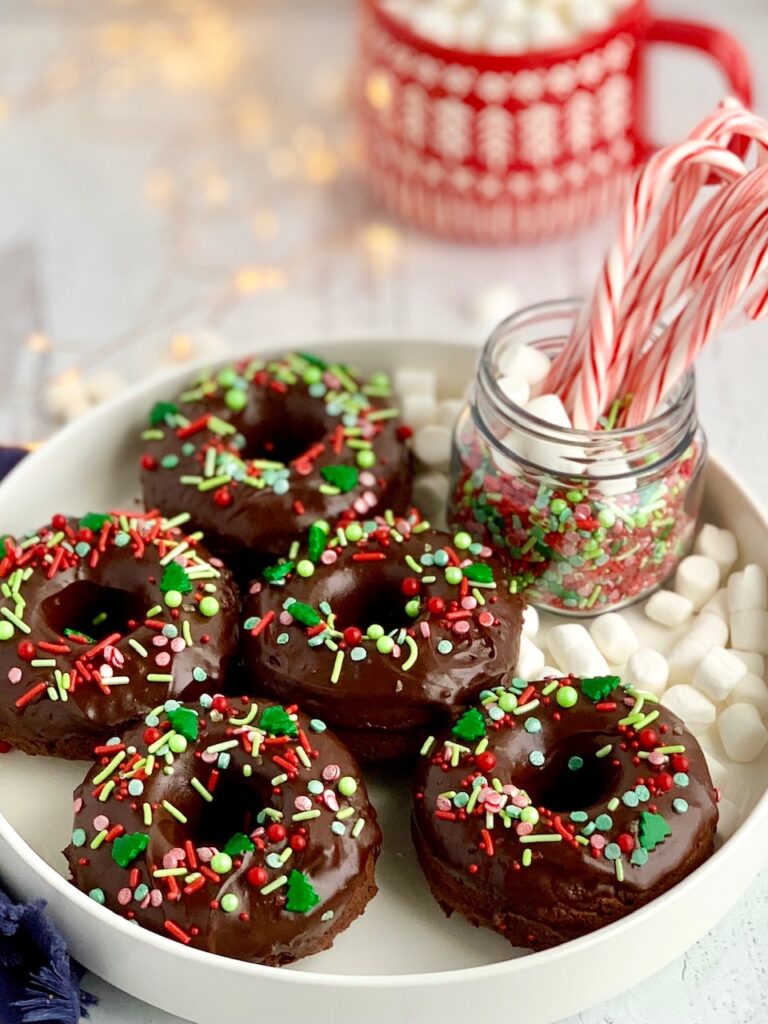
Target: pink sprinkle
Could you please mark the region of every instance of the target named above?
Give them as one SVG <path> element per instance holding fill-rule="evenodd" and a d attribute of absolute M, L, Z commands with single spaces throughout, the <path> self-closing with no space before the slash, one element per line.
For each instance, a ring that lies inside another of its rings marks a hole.
<path fill-rule="evenodd" d="M 84 803 L 82 798 L 78 796 L 73 802 L 73 812 L 75 815 L 79 814 L 83 807 Z"/>
<path fill-rule="evenodd" d="M 152 642 L 154 646 L 159 647 L 164 647 L 168 645 L 168 638 L 162 635 L 157 635 L 153 637 Z"/>
<path fill-rule="evenodd" d="M 648 759 L 649 763 L 655 766 L 660 766 L 666 763 L 667 759 L 665 755 L 654 751 L 650 753 Z"/>
<path fill-rule="evenodd" d="M 177 858 L 172 851 L 164 855 L 163 860 L 163 869 L 172 869 L 177 867 Z"/>
<path fill-rule="evenodd" d="M 149 895 L 150 901 L 150 905 L 154 907 L 158 907 L 162 905 L 163 901 L 163 895 L 161 890 L 157 889 L 152 889 Z"/>
<path fill-rule="evenodd" d="M 423 619 L 419 624 L 421 634 L 425 639 L 429 638 L 431 633 L 430 626 L 428 622 Z"/>
<path fill-rule="evenodd" d="M 160 667 L 164 667 L 169 665 L 171 661 L 171 657 L 170 653 L 166 652 L 161 652 L 155 657 L 155 661 L 156 665 Z"/>
<path fill-rule="evenodd" d="M 480 557 L 485 558 L 491 557 L 493 555 L 493 551 L 488 545 L 484 545 L 480 553 Z"/>
<path fill-rule="evenodd" d="M 102 664 L 99 669 L 99 673 L 102 679 L 108 679 L 112 677 L 114 673 L 112 667 L 107 664 Z"/>
<path fill-rule="evenodd" d="M 368 505 L 362 498 L 358 498 L 353 504 L 353 508 L 358 514 L 365 515 L 368 510 Z"/>
<path fill-rule="evenodd" d="M 520 792 L 518 788 L 511 784 L 507 784 L 502 787 L 502 792 L 510 796 L 517 796 Z"/>
<path fill-rule="evenodd" d="M 119 890 L 117 896 L 117 900 L 120 905 L 124 906 L 131 902 L 132 897 L 131 889 L 126 887 Z"/>
<path fill-rule="evenodd" d="M 467 596 L 462 599 L 461 604 L 461 608 L 464 610 L 474 610 L 477 606 L 477 600 L 471 596 Z"/>
<path fill-rule="evenodd" d="M 203 863 L 209 863 L 213 856 L 213 851 L 208 847 L 197 848 L 197 856 L 199 860 Z"/>
<path fill-rule="evenodd" d="M 213 557 L 209 559 L 211 565 L 216 568 L 222 568 L 224 564 L 220 559 Z"/>
<path fill-rule="evenodd" d="M 367 504 L 367 508 L 370 509 L 374 508 L 378 502 L 378 498 L 376 494 L 369 490 L 363 493 L 363 498 Z"/>
<path fill-rule="evenodd" d="M 589 840 L 590 844 L 596 849 L 600 850 L 604 848 L 606 844 L 606 839 L 604 836 L 597 834 L 593 834 Z"/>
<path fill-rule="evenodd" d="M 492 613 L 488 611 L 483 611 L 478 617 L 478 621 L 481 625 L 485 627 L 489 627 L 493 625 L 494 621 L 494 617 Z"/>
<path fill-rule="evenodd" d="M 142 901 L 140 905 L 141 909 L 146 909 L 150 904 L 150 895 L 148 892 Z"/>
<path fill-rule="evenodd" d="M 514 806 L 521 808 L 523 808 L 529 805 L 530 801 L 526 794 L 519 792 L 513 796 L 511 801 Z"/>
<path fill-rule="evenodd" d="M 255 582 L 251 584 L 249 590 L 249 594 L 254 596 L 259 594 L 262 589 L 262 584 L 259 582 Z"/>
<path fill-rule="evenodd" d="M 93 821 L 93 825 L 97 832 L 103 831 L 109 827 L 109 818 L 104 815 L 97 815 Z"/>
<path fill-rule="evenodd" d="M 341 773 L 338 764 L 329 764 L 323 769 L 322 776 L 323 780 L 327 782 L 332 782 L 338 779 Z"/>
<path fill-rule="evenodd" d="M 306 796 L 297 796 L 294 801 L 294 804 L 297 811 L 304 811 L 312 809 L 312 800 Z"/>
<path fill-rule="evenodd" d="M 325 565 L 330 565 L 334 564 L 338 557 L 336 551 L 331 549 L 326 549 L 322 554 L 320 558 L 321 563 Z"/>
<path fill-rule="evenodd" d="M 359 481 L 362 486 L 369 489 L 375 487 L 376 483 L 376 479 L 375 475 L 368 471 L 360 473 Z"/>
<path fill-rule="evenodd" d="M 436 809 L 443 811 L 447 811 L 451 810 L 452 805 L 450 800 L 445 797 L 439 796 L 436 801 Z"/>
<path fill-rule="evenodd" d="M 335 793 L 331 790 L 326 790 L 324 793 L 324 800 L 326 807 L 334 813 L 339 810 L 339 805 Z"/>
<path fill-rule="evenodd" d="M 454 633 L 458 635 L 463 635 L 467 634 L 470 630 L 470 623 L 466 620 L 460 620 L 454 623 L 453 628 Z"/>
<path fill-rule="evenodd" d="M 284 610 L 279 614 L 279 620 L 280 624 L 285 625 L 289 625 L 293 623 L 293 618 L 288 611 Z"/>
<path fill-rule="evenodd" d="M 533 830 L 533 824 L 528 822 L 519 822 L 516 826 L 516 832 L 519 836 L 532 834 Z"/>
<path fill-rule="evenodd" d="M 171 650 L 175 653 L 180 653 L 186 649 L 186 643 L 182 637 L 175 637 L 171 642 Z"/>
<path fill-rule="evenodd" d="M 20 668 L 16 667 L 12 667 L 8 673 L 8 679 L 11 684 L 17 684 L 21 681 L 22 677 L 22 672 Z"/>
<path fill-rule="evenodd" d="M 212 764 L 216 762 L 219 756 L 215 753 L 211 753 L 204 751 L 201 755 L 202 761 L 207 764 Z"/>

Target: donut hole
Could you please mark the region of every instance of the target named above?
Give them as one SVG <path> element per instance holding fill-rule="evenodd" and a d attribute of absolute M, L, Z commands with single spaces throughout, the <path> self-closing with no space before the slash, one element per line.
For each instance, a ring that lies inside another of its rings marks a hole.
<path fill-rule="evenodd" d="M 250 835 L 257 826 L 256 816 L 265 804 L 259 801 L 256 782 L 252 779 L 250 783 L 242 778 L 228 778 L 226 773 L 222 773 L 217 784 L 214 801 L 204 803 L 199 819 L 195 825 L 195 840 L 198 846 L 209 846 L 222 850 L 236 833 Z"/>
<path fill-rule="evenodd" d="M 610 756 L 598 758 L 596 753 L 612 741 L 604 735 L 582 734 L 567 737 L 557 743 L 547 752 L 545 764 L 532 783 L 526 786 L 534 804 L 545 807 L 554 812 L 566 812 L 583 809 L 599 803 L 604 803 L 615 791 L 622 770 L 614 765 Z"/>
<path fill-rule="evenodd" d="M 381 626 L 386 634 L 410 627 L 413 623 L 405 613 L 404 605 L 406 600 L 402 593 L 399 581 L 382 579 L 372 586 L 347 591 L 337 597 L 329 596 L 328 600 L 336 616 L 335 626 L 341 630 L 351 626 L 356 626 L 364 632 L 373 624 Z"/>
<path fill-rule="evenodd" d="M 242 430 L 246 443 L 240 454 L 246 460 L 263 459 L 280 462 L 286 465 L 303 455 L 314 445 L 326 438 L 328 431 L 327 424 L 320 420 L 305 409 L 297 408 L 286 409 L 282 408 L 272 416 L 267 414 L 256 425 Z"/>
<path fill-rule="evenodd" d="M 42 602 L 41 609 L 42 615 L 54 631 L 61 636 L 70 631 L 96 641 L 116 633 L 124 635 L 133 631 L 138 623 L 145 621 L 147 608 L 140 595 L 120 589 L 107 587 L 91 581 L 81 580 L 71 584 Z"/>

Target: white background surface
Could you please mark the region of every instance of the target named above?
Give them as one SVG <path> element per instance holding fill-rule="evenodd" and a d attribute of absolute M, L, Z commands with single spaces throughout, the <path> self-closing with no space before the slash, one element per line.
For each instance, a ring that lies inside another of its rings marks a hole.
<path fill-rule="evenodd" d="M 367 328 L 482 338 L 495 314 L 484 297 L 487 288 L 513 285 L 524 303 L 586 291 L 611 231 L 606 224 L 557 246 L 489 251 L 446 246 L 407 232 L 381 229 L 387 220 L 368 203 L 355 161 L 353 132 L 345 99 L 345 75 L 352 47 L 351 0 L 188 0 L 0 0 L 0 372 L 7 385 L 0 413 L 0 441 L 32 440 L 51 431 L 41 402 L 45 383 L 75 364 L 81 377 L 108 368 L 132 378 L 179 354 L 227 345 L 245 348 L 251 339 Z M 582 1024 L 642 1024 L 658 1020 L 702 1024 L 754 1024 L 768 1020 L 768 872 L 764 872 L 744 900 L 706 939 L 643 986 L 578 1017 Z M 764 389 L 768 374 L 768 327 L 726 334 L 702 357 L 699 376 L 701 416 L 714 449 L 726 457 L 764 503 L 768 502 L 768 412 Z M 654 61 L 655 118 L 662 138 L 677 136 L 713 106 L 722 89 L 702 60 L 669 51 Z M 763 0 L 656 0 L 655 10 L 716 20 L 739 34 L 751 53 L 757 80 L 757 108 L 768 114 L 768 8 Z M 169 1024 L 173 1020 L 89 978 L 87 987 L 101 997 L 95 1024 Z M 23 346 L 24 338 L 37 331 L 48 339 Z"/>

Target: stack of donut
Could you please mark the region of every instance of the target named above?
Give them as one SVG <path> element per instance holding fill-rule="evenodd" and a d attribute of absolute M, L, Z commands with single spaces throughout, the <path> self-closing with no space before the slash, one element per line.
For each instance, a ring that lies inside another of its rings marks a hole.
<path fill-rule="evenodd" d="M 674 716 L 614 677 L 524 684 L 515 678 L 524 606 L 502 557 L 467 533 L 435 530 L 411 505 L 410 429 L 398 419 L 385 374 L 363 378 L 346 366 L 296 352 L 272 361 L 247 360 L 194 381 L 186 392 L 151 408 L 140 455 L 147 511 L 58 515 L 31 536 L 0 540 L 0 739 L 25 752 L 93 761 L 75 796 L 75 821 L 66 855 L 75 885 L 109 910 L 187 946 L 275 966 L 326 948 L 363 910 L 376 891 L 374 870 L 382 839 L 358 760 L 391 763 L 414 787 L 413 836 L 427 880 L 441 905 L 533 949 L 562 942 L 613 920 L 673 885 L 710 855 L 717 818 L 715 794 L 700 747 Z"/>

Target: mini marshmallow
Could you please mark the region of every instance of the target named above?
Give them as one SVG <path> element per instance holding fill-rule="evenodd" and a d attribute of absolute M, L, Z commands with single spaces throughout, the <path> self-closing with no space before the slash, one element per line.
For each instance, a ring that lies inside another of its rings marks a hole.
<path fill-rule="evenodd" d="M 692 603 L 695 611 L 699 609 L 717 593 L 720 581 L 720 570 L 716 562 L 712 559 L 702 555 L 691 555 L 682 559 L 678 565 L 675 576 L 675 589 L 677 593 L 689 599 Z"/>
<path fill-rule="evenodd" d="M 545 666 L 545 654 L 523 633 L 520 638 L 520 644 L 517 665 L 513 675 L 527 681 L 542 679 L 542 671 Z"/>
<path fill-rule="evenodd" d="M 705 524 L 698 533 L 694 547 L 696 553 L 710 558 L 716 562 L 720 570 L 721 580 L 726 578 L 738 558 L 738 549 L 735 536 L 731 531 L 719 528 L 711 524 Z"/>
<path fill-rule="evenodd" d="M 762 678 L 748 671 L 741 679 L 733 689 L 728 699 L 728 703 L 749 703 L 756 707 L 762 718 L 768 716 L 768 688 Z"/>
<path fill-rule="evenodd" d="M 728 839 L 734 834 L 740 823 L 741 817 L 740 812 L 736 805 L 730 800 L 726 798 L 722 798 L 718 804 L 718 816 L 717 835 L 724 840 Z"/>
<path fill-rule="evenodd" d="M 713 782 L 716 787 L 721 788 L 727 782 L 728 776 L 728 769 L 710 754 L 704 751 L 705 759 Z"/>
<path fill-rule="evenodd" d="M 432 424 L 437 417 L 438 409 L 434 397 L 424 394 L 403 394 L 399 400 L 399 407 L 402 420 L 415 431 Z"/>
<path fill-rule="evenodd" d="M 437 422 L 441 425 L 453 430 L 459 415 L 464 407 L 464 403 L 458 400 L 452 399 L 447 399 L 439 402 L 437 410 Z"/>
<path fill-rule="evenodd" d="M 536 637 L 540 624 L 539 612 L 533 605 L 529 605 L 524 608 L 522 630 L 524 634 L 530 638 Z"/>
<path fill-rule="evenodd" d="M 745 763 L 753 761 L 761 752 L 768 741 L 768 732 L 762 722 L 758 709 L 751 703 L 742 702 L 731 704 L 722 711 L 718 720 L 718 727 L 721 741 L 728 757 L 734 762 Z"/>
<path fill-rule="evenodd" d="M 645 606 L 645 613 L 652 620 L 670 628 L 678 627 L 688 620 L 693 612 L 693 604 L 690 599 L 674 592 L 665 590 L 658 590 L 650 597 Z"/>
<path fill-rule="evenodd" d="M 499 360 L 498 371 L 501 376 L 519 377 L 531 386 L 540 382 L 548 375 L 550 368 L 550 358 L 538 348 L 528 345 L 517 345 L 503 352 Z"/>
<path fill-rule="evenodd" d="M 750 564 L 741 572 L 733 574 L 729 577 L 727 586 L 729 610 L 732 613 L 736 612 L 768 609 L 768 582 L 765 571 L 758 565 Z"/>
<path fill-rule="evenodd" d="M 637 650 L 630 656 L 626 666 L 625 674 L 626 678 L 637 690 L 649 692 L 660 698 L 666 687 L 669 676 L 669 666 L 665 658 L 658 652 L 649 648 Z"/>
<path fill-rule="evenodd" d="M 672 685 L 661 697 L 661 703 L 680 718 L 694 735 L 698 735 L 703 732 L 716 720 L 716 710 L 714 704 L 701 692 L 689 684 Z"/>
<path fill-rule="evenodd" d="M 711 614 L 716 615 L 724 620 L 728 620 L 729 616 L 728 600 L 726 588 L 720 588 L 717 592 L 701 609 L 701 614 Z"/>
<path fill-rule="evenodd" d="M 449 480 L 445 474 L 436 472 L 417 475 L 413 489 L 413 500 L 416 505 L 429 519 L 434 527 L 441 528 L 445 521 L 448 500 L 449 486 Z"/>
<path fill-rule="evenodd" d="M 627 660 L 639 647 L 639 642 L 633 630 L 625 618 L 619 613 L 608 613 L 595 619 L 590 628 L 591 635 L 602 654 L 611 662 L 615 664 L 624 664 Z"/>
<path fill-rule="evenodd" d="M 688 634 L 680 639 L 671 652 L 668 662 L 669 682 L 673 685 L 691 682 L 697 668 L 709 649 L 709 645 L 697 637 Z"/>
<path fill-rule="evenodd" d="M 731 639 L 734 646 L 739 649 L 756 652 L 763 655 L 768 654 L 768 612 L 759 610 L 745 610 L 732 613 L 730 622 L 731 626 Z"/>
<path fill-rule="evenodd" d="M 509 431 L 505 439 L 506 445 L 523 459 L 554 472 L 580 474 L 582 470 L 583 449 L 575 444 L 534 437 L 515 429 Z M 525 405 L 525 409 L 533 416 L 557 427 L 571 429 L 571 421 L 560 398 L 552 393 L 535 397 Z M 505 456 L 494 453 L 494 460 L 496 464 L 510 462 Z"/>
<path fill-rule="evenodd" d="M 393 374 L 392 382 L 394 391 L 400 396 L 409 395 L 429 396 L 434 399 L 436 395 L 437 382 L 435 373 L 427 369 L 399 368 Z"/>
<path fill-rule="evenodd" d="M 731 649 L 731 653 L 737 657 L 746 665 L 748 672 L 754 674 L 763 679 L 765 675 L 765 660 L 763 655 L 753 652 L 745 651 L 738 649 Z"/>
<path fill-rule="evenodd" d="M 729 635 L 728 623 L 717 615 L 702 612 L 693 621 L 687 635 L 696 638 L 709 647 L 719 646 L 724 648 L 727 644 Z"/>
<path fill-rule="evenodd" d="M 530 387 L 527 382 L 520 377 L 506 376 L 498 379 L 498 386 L 509 400 L 516 405 L 521 406 L 525 406 L 530 399 Z"/>
<path fill-rule="evenodd" d="M 553 627 L 548 634 L 547 643 L 553 658 L 563 671 L 581 677 L 601 676 L 609 673 L 608 663 L 598 649 L 589 633 L 582 625 L 569 623 Z"/>
<path fill-rule="evenodd" d="M 438 425 L 429 425 L 421 428 L 415 432 L 413 439 L 413 448 L 415 456 L 425 465 L 431 467 L 447 467 L 450 460 L 452 435 L 450 430 L 446 427 Z"/>
<path fill-rule="evenodd" d="M 694 674 L 692 684 L 706 695 L 715 703 L 719 703 L 726 699 L 736 685 L 747 673 L 746 667 L 742 661 L 732 654 L 721 647 L 712 647 L 705 655 L 699 664 Z"/>
<path fill-rule="evenodd" d="M 571 429 L 572 425 L 571 419 L 558 395 L 547 393 L 531 399 L 526 405 L 526 411 L 531 415 L 553 425 Z"/>

